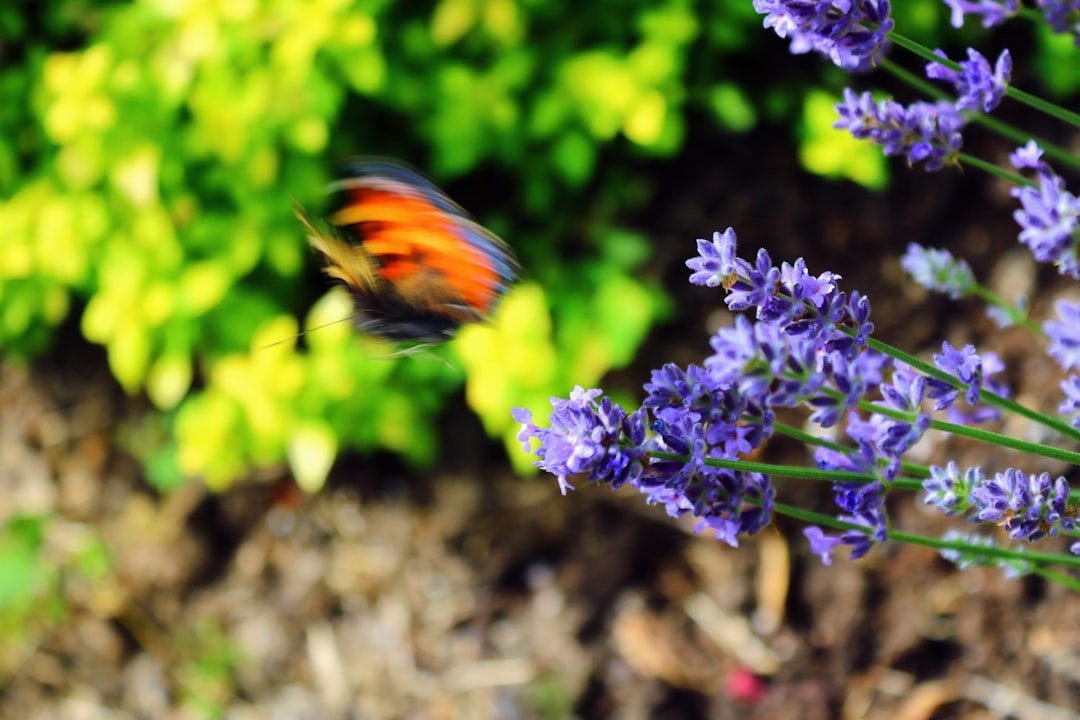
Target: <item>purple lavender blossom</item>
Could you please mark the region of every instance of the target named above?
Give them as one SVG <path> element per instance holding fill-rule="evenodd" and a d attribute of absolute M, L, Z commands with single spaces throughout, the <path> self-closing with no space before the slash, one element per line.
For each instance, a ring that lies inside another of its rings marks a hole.
<path fill-rule="evenodd" d="M 837 547 L 843 544 L 843 540 L 838 536 L 830 535 L 826 533 L 818 526 L 808 526 L 802 532 L 809 542 L 810 546 L 811 552 L 819 556 L 823 564 L 827 566 L 832 565 L 831 551 Z"/>
<path fill-rule="evenodd" d="M 1043 151 L 1034 140 L 1029 140 L 1025 145 L 1019 148 L 1009 155 L 1009 159 L 1011 164 L 1018 169 L 1030 169 L 1037 170 L 1043 167 L 1042 157 Z"/>
<path fill-rule="evenodd" d="M 948 407 L 946 418 L 949 422 L 972 426 L 1000 420 L 1003 413 L 998 408 L 983 404 L 974 405 L 968 404 L 968 408 L 962 409 L 957 403 Z M 1011 396 L 1011 390 L 1005 382 L 994 376 L 1005 370 L 1005 366 L 999 355 L 993 352 L 987 352 L 982 355 L 982 387 L 999 396 L 1007 398 Z"/>
<path fill-rule="evenodd" d="M 930 290 L 943 293 L 954 299 L 959 299 L 969 294 L 976 284 L 972 270 L 966 261 L 954 257 L 949 251 L 942 249 L 925 248 L 918 244 L 911 242 L 901 260 L 901 266 L 921 285 Z"/>
<path fill-rule="evenodd" d="M 759 473 L 746 473 L 735 471 L 721 471 L 718 475 L 720 483 L 710 488 L 711 492 L 703 494 L 695 500 L 695 515 L 702 518 L 695 528 L 696 533 L 709 528 L 714 531 L 717 538 L 736 548 L 739 535 L 754 535 L 769 524 L 774 509 L 775 489 L 767 477 Z M 757 502 L 748 504 L 746 499 L 752 499 Z"/>
<path fill-rule="evenodd" d="M 695 271 L 690 278 L 691 284 L 716 287 L 726 282 L 735 275 L 749 276 L 751 269 L 748 263 L 736 256 L 736 237 L 733 229 L 729 227 L 724 233 L 714 232 L 712 242 L 698 238 L 697 243 L 699 255 L 686 261 L 686 266 Z"/>
<path fill-rule="evenodd" d="M 1017 298 L 1015 306 L 1011 307 L 1005 305 L 993 304 L 986 305 L 985 310 L 987 317 L 991 319 L 997 327 L 1003 329 L 1015 326 L 1018 322 L 1026 317 L 1029 310 L 1029 300 L 1025 295 Z"/>
<path fill-rule="evenodd" d="M 932 379 L 915 371 L 905 363 L 894 361 L 894 371 L 890 383 L 883 383 L 879 388 L 886 405 L 893 408 L 904 412 L 915 413 L 920 411 L 923 399 L 927 396 L 928 386 Z"/>
<path fill-rule="evenodd" d="M 1012 63 L 1008 50 L 1003 50 L 992 69 L 989 62 L 983 55 L 973 48 L 967 48 L 968 60 L 959 63 L 961 68 L 959 72 L 951 69 L 940 63 L 929 63 L 926 68 L 927 78 L 946 81 L 954 86 L 959 96 L 956 105 L 957 110 L 976 110 L 981 108 L 983 112 L 989 113 L 999 104 L 1007 89 L 1011 77 Z M 945 53 L 939 49 L 934 54 L 946 59 Z"/>
<path fill-rule="evenodd" d="M 1043 12 L 1048 22 L 1056 33 L 1074 34 L 1076 45 L 1080 45 L 1080 0 L 1036 0 L 1036 3 Z"/>
<path fill-rule="evenodd" d="M 798 258 L 794 264 L 783 262 L 781 266 L 781 285 L 789 294 L 793 300 L 809 302 L 815 309 L 822 310 L 829 300 L 837 291 L 836 281 L 842 277 L 831 272 L 827 271 L 819 276 L 814 276 L 808 272 L 803 258 Z"/>
<path fill-rule="evenodd" d="M 869 298 L 856 291 L 852 291 L 848 298 L 847 309 L 847 320 L 855 333 L 854 338 L 832 338 L 826 346 L 831 350 L 845 352 L 849 360 L 853 356 L 857 357 L 867 349 L 869 340 L 874 330 L 874 323 L 869 319 L 871 309 Z"/>
<path fill-rule="evenodd" d="M 750 267 L 746 277 L 739 277 L 730 286 L 725 301 L 729 309 L 734 312 L 740 312 L 753 307 L 758 308 L 759 312 L 775 297 L 780 277 L 780 270 L 772 265 L 771 259 L 766 250 L 762 248 L 758 252 L 754 265 Z"/>
<path fill-rule="evenodd" d="M 883 478 L 890 481 L 896 478 L 901 468 L 901 457 L 905 453 L 919 441 L 931 427 L 932 419 L 928 413 L 919 413 L 912 423 L 894 420 L 882 422 L 883 430 L 876 442 L 876 448 L 888 462 L 881 472 Z"/>
<path fill-rule="evenodd" d="M 706 440 L 704 423 L 695 420 L 690 413 L 676 411 L 667 414 L 667 420 L 657 420 L 651 427 L 659 435 L 661 442 L 660 449 L 688 457 L 685 461 L 661 460 L 652 469 L 664 482 L 665 488 L 677 487 L 685 491 L 693 480 L 703 474 L 716 475 L 720 470 L 706 465 L 705 460 L 711 453 L 711 448 Z"/>
<path fill-rule="evenodd" d="M 976 284 L 971 268 L 965 261 L 956 258 L 946 250 L 925 248 L 915 243 L 910 243 L 901 261 L 902 266 L 915 280 L 928 289 L 945 293 L 956 300 L 972 292 Z M 949 421 L 961 424 L 975 424 L 1000 419 L 1000 411 L 995 408 L 984 406 L 975 407 L 972 411 L 960 411 L 953 403 L 958 393 L 945 384 L 937 384 L 929 393 L 930 398 L 942 400 L 936 409 L 948 408 Z M 1004 369 L 1004 365 L 996 354 L 988 353 L 983 357 L 982 377 L 987 388 L 996 394 L 1008 396 L 1008 388 L 1002 382 L 989 379 L 991 375 Z M 999 325 L 1010 326 L 1014 320 L 1010 314 L 996 305 L 989 309 L 998 311 L 995 315 L 1001 315 Z"/>
<path fill-rule="evenodd" d="M 891 358 L 882 353 L 872 349 L 868 349 L 857 355 L 854 361 L 868 391 L 878 387 L 884 381 L 883 369 L 891 362 Z"/>
<path fill-rule="evenodd" d="M 531 412 L 522 408 L 514 408 L 512 417 L 523 425 L 518 437 L 527 453 L 531 448 L 530 439 L 535 438 L 541 442 L 536 454 L 539 459 L 535 464 L 558 478 L 560 490 L 564 493 L 573 488 L 567 476 L 588 473 L 590 480 L 609 483 L 616 487 L 641 476 L 645 454 L 644 412 L 640 410 L 629 415 L 605 397 L 598 402 L 601 393 L 600 389 L 585 390 L 577 385 L 568 399 L 552 398 L 551 428 L 540 428 L 533 424 Z"/>
<path fill-rule="evenodd" d="M 877 475 L 876 457 L 873 449 L 868 443 L 859 441 L 854 451 L 846 451 L 842 453 L 827 447 L 815 447 L 813 453 L 816 465 L 821 469 L 849 471 L 865 473 L 869 475 Z M 851 412 L 848 419 L 858 418 L 857 414 Z M 849 435 L 852 434 L 849 424 Z"/>
<path fill-rule="evenodd" d="M 882 112 L 878 103 L 870 92 L 865 92 L 857 94 L 849 88 L 844 89 L 844 102 L 835 106 L 840 118 L 834 126 L 838 129 L 848 129 L 856 139 L 872 139 L 878 131 L 879 124 L 878 117 Z"/>
<path fill-rule="evenodd" d="M 695 447 L 700 427 L 701 438 L 708 450 L 708 457 L 733 458 L 750 453 L 761 445 L 772 433 L 773 413 L 741 395 L 733 384 L 717 382 L 704 368 L 692 365 L 685 371 L 672 363 L 652 372 L 652 381 L 644 386 L 649 394 L 642 406 L 652 411 L 656 420 L 652 426 L 664 443 L 664 447 L 686 455 Z M 660 472 L 666 472 L 655 462 L 651 469 Z"/>
<path fill-rule="evenodd" d="M 1071 375 L 1061 382 L 1060 386 L 1065 396 L 1065 400 L 1058 407 L 1059 412 L 1072 415 L 1071 425 L 1075 428 L 1080 428 L 1080 376 L 1076 375 Z"/>
<path fill-rule="evenodd" d="M 711 341 L 715 353 L 704 362 L 713 382 L 736 389 L 737 394 L 766 409 L 807 405 L 813 410 L 809 420 L 825 427 L 832 426 L 866 396 L 869 388 L 881 385 L 884 357 L 864 352 L 873 329 L 868 298 L 856 292 L 847 295 L 839 289 L 840 276 L 830 272 L 813 275 L 802 258 L 776 268 L 766 252 L 760 250 L 748 277 L 740 277 L 729 286 L 728 305 L 734 309 L 756 308 L 757 323 L 740 314 L 732 327 L 720 329 Z M 900 469 L 900 456 L 928 430 L 931 418 L 918 407 L 928 388 L 938 391 L 941 383 L 910 372 L 911 381 L 920 384 L 914 402 L 899 401 L 899 407 L 915 416 L 908 422 L 876 418 L 874 437 L 863 440 L 873 446 L 871 467 L 877 472 L 879 458 L 882 478 L 893 479 Z M 905 382 L 908 377 L 901 372 L 893 382 Z M 725 242 L 734 242 L 734 233 L 725 233 Z M 899 392 L 891 386 L 882 392 Z"/>
<path fill-rule="evenodd" d="M 982 16 L 982 24 L 985 29 L 996 25 L 1015 15 L 1019 9 L 1019 0 L 973 0 L 944 0 L 945 4 L 951 9 L 951 23 L 954 28 L 959 28 L 963 26 L 965 19 L 965 15 Z"/>
<path fill-rule="evenodd" d="M 659 422 L 678 422 L 680 417 L 684 415 L 694 422 L 707 422 L 713 433 L 709 439 L 715 444 L 725 443 L 733 439 L 725 436 L 722 440 L 716 436 L 718 424 L 731 418 L 738 418 L 750 411 L 750 403 L 733 390 L 730 384 L 719 384 L 706 369 L 692 364 L 685 370 L 669 362 L 661 368 L 652 372 L 650 382 L 643 385 L 647 395 L 641 407 L 651 410 Z M 765 437 L 752 436 L 750 429 L 766 429 L 759 425 L 741 427 L 747 432 L 741 434 L 737 433 L 738 439 L 731 451 L 731 455 L 750 452 L 764 441 Z"/>
<path fill-rule="evenodd" d="M 716 383 L 705 371 L 693 366 L 686 373 L 671 364 L 653 374 L 653 381 L 645 387 L 651 393 L 646 402 L 657 418 L 652 427 L 658 436 L 647 444 L 648 450 L 678 454 L 686 459 L 654 458 L 635 484 L 651 504 L 662 503 L 673 517 L 691 513 L 700 519 L 697 530 L 712 529 L 719 539 L 737 547 L 739 535 L 756 533 L 771 520 L 775 492 L 767 475 L 717 468 L 707 464 L 710 458 L 733 459 L 758 447 L 771 432 L 771 413 L 758 410 L 740 397 L 733 385 Z M 756 423 L 752 419 L 755 413 L 766 416 Z"/>
<path fill-rule="evenodd" d="M 858 95 L 846 87 L 843 101 L 836 106 L 839 118 L 833 127 L 848 130 L 858 139 L 867 138 L 881 146 L 886 155 L 905 155 L 911 165 L 923 162 L 927 171 L 934 171 L 956 162 L 962 143 L 961 129 L 965 126 L 966 120 L 952 103 L 941 101 L 936 103 L 918 102 L 906 107 L 889 98 L 876 103 L 869 91 Z"/>
<path fill-rule="evenodd" d="M 1011 468 L 978 484 L 969 494 L 975 521 L 1002 524 L 1012 539 L 1025 539 L 1031 542 L 1076 529 L 1076 509 L 1068 504 L 1069 486 L 1064 476 L 1052 481 L 1049 473 L 1027 475 L 1019 469 Z"/>
<path fill-rule="evenodd" d="M 763 322 L 752 323 L 743 315 L 736 317 L 734 326 L 720 329 L 710 342 L 715 352 L 704 362 L 711 378 L 716 384 L 736 388 L 739 396 L 762 408 L 794 407 L 805 403 L 815 409 L 809 420 L 827 427 L 835 423 L 843 410 L 853 407 L 865 393 L 867 385 L 861 375 L 867 366 L 873 374 L 878 365 L 849 362 L 842 353 L 823 351 L 822 341 L 784 332 L 774 325 Z M 827 384 L 831 391 L 823 390 Z"/>
<path fill-rule="evenodd" d="M 740 312 L 755 308 L 758 322 L 782 330 L 785 334 L 802 337 L 808 343 L 824 343 L 820 349 L 830 352 L 843 352 L 850 361 L 864 350 L 874 324 L 869 320 L 870 306 L 868 299 L 855 292 L 850 296 L 839 290 L 838 282 L 842 277 L 828 271 L 818 275 L 810 274 L 801 258 L 793 264 L 783 263 L 779 269 L 774 265 L 767 251 L 760 248 L 752 266 L 737 257 L 731 262 L 742 269 L 723 284 L 728 291 L 725 301 L 731 311 Z M 736 235 L 730 230 L 724 234 L 724 242 L 734 244 Z"/>
<path fill-rule="evenodd" d="M 662 504 L 671 516 L 691 514 L 700 519 L 697 530 L 712 529 L 718 538 L 737 546 L 739 535 L 756 533 L 771 521 L 775 492 L 767 475 L 713 467 L 710 458 L 734 459 L 759 447 L 771 432 L 773 413 L 740 396 L 735 385 L 717 382 L 708 371 L 695 365 L 686 370 L 670 364 L 654 372 L 645 389 L 649 394 L 642 409 L 628 415 L 598 391 L 575 388 L 567 400 L 552 398 L 551 428 L 536 427 L 528 410 L 515 408 L 514 418 L 523 425 L 519 437 L 528 452 L 534 438 L 540 441 L 537 466 L 557 476 L 562 493 L 573 488 L 568 479 L 570 475 L 587 474 L 591 481 L 609 483 L 613 489 L 628 483 L 644 495 L 650 504 Z M 656 420 L 650 424 L 655 436 L 646 437 L 646 423 L 650 412 Z M 679 459 L 657 457 L 657 453 L 681 455 Z"/>
<path fill-rule="evenodd" d="M 888 46 L 887 35 L 895 24 L 889 16 L 891 6 L 887 0 L 754 0 L 753 5 L 756 12 L 766 15 L 764 26 L 773 29 L 780 38 L 791 38 L 790 50 L 794 55 L 814 51 L 829 57 L 833 63 L 847 70 L 866 71 L 876 65 Z"/>
<path fill-rule="evenodd" d="M 742 315 L 711 339 L 714 352 L 702 366 L 679 367 L 669 364 L 653 372 L 641 410 L 628 414 L 595 389 L 574 388 L 568 399 L 553 398 L 549 429 L 536 427 L 528 410 L 516 408 L 513 417 L 523 425 L 518 436 L 527 452 L 539 441 L 537 466 L 555 475 L 564 495 L 571 488 L 571 475 L 586 475 L 590 481 L 631 486 L 675 517 L 691 514 L 699 519 L 696 530 L 712 530 L 717 538 L 737 547 L 741 535 L 757 533 L 772 520 L 776 491 L 767 475 L 715 466 L 717 460 L 735 460 L 759 447 L 771 433 L 775 407 L 805 403 L 813 409 L 811 419 L 828 427 L 847 413 L 847 431 L 856 448 L 843 452 L 819 448 L 814 453 L 820 467 L 861 472 L 878 479 L 870 483 L 836 482 L 833 487 L 839 520 L 859 527 L 832 536 L 813 526 L 804 531 L 813 551 L 828 565 L 832 549 L 848 544 L 854 560 L 888 538 L 887 490 L 900 469 L 900 457 L 931 427 L 930 415 L 921 409 L 925 399 L 935 400 L 937 409 L 951 408 L 959 392 L 948 383 L 921 374 L 897 361 L 889 383 L 882 380 L 884 356 L 864 348 L 873 329 L 868 299 L 856 292 L 844 294 L 834 273 L 811 274 L 802 259 L 776 267 L 763 249 L 751 265 L 735 255 L 735 233 L 730 230 L 698 243 L 699 257 L 688 263 L 698 283 L 725 287 L 741 309 L 756 308 L 755 322 Z M 927 502 L 953 515 L 971 510 L 976 521 L 1003 523 L 1012 538 L 1037 539 L 1075 530 L 1077 509 L 1068 503 L 1069 489 L 1064 477 L 1053 481 L 1047 473 L 1035 476 L 1011 469 L 988 480 L 976 466 L 961 473 L 954 464 L 934 469 L 923 485 Z M 968 385 L 967 402 L 977 404 L 982 387 L 998 392 L 990 376 L 1001 369 L 1000 359 L 990 354 L 980 357 L 970 345 L 959 350 L 945 342 L 934 362 Z M 1080 365 L 1080 305 L 1065 304 L 1065 321 L 1046 325 L 1055 352 Z M 869 389 L 877 387 L 884 403 L 864 419 L 856 411 Z M 1080 377 L 1062 385 L 1073 410 L 1080 407 Z M 909 414 L 902 421 L 884 414 L 886 407 Z M 1027 148 L 1021 161 L 1039 162 L 1036 152 Z"/>
<path fill-rule="evenodd" d="M 836 352 L 822 357 L 820 373 L 830 380 L 833 387 L 843 397 L 837 398 L 831 394 L 822 393 L 810 398 L 809 404 L 814 410 L 809 419 L 825 428 L 831 427 L 840 419 L 842 412 L 854 409 L 866 393 L 866 384 L 862 378 L 860 366 L 856 363 L 848 362 L 844 355 Z"/>
<path fill-rule="evenodd" d="M 715 352 L 705 360 L 705 365 L 715 383 L 737 385 L 741 394 L 753 398 L 764 398 L 775 378 L 782 373 L 787 361 L 787 344 L 779 329 L 763 323 L 753 323 L 744 316 L 738 315 L 733 326 L 720 329 L 709 342 Z"/>
<path fill-rule="evenodd" d="M 1036 154 L 1037 147 L 1030 142 L 1009 157 L 1017 168 L 1035 168 L 1038 182 L 1037 187 L 1016 187 L 1011 190 L 1011 194 L 1020 200 L 1021 208 L 1016 210 L 1013 216 L 1022 229 L 1019 236 L 1020 241 L 1028 246 L 1037 261 L 1054 263 L 1062 274 L 1080 280 L 1080 199 L 1067 190 L 1063 179 L 1055 174 Z"/>
<path fill-rule="evenodd" d="M 844 543 L 853 547 L 850 556 L 853 561 L 863 556 L 877 543 L 884 542 L 888 536 L 888 520 L 885 508 L 885 485 L 879 482 L 868 485 L 854 486 L 838 482 L 834 487 L 836 503 L 848 512 L 838 515 L 839 520 L 871 528 L 870 534 L 855 530 L 846 531 L 840 536 Z"/>
<path fill-rule="evenodd" d="M 974 405 L 978 403 L 982 382 L 982 359 L 976 352 L 973 345 L 968 344 L 962 350 L 958 350 L 945 340 L 942 345 L 942 353 L 934 355 L 933 359 L 938 368 L 957 377 L 963 382 L 968 384 L 966 399 L 969 404 Z"/>
<path fill-rule="evenodd" d="M 575 389 L 568 400 L 552 399 L 551 428 L 537 428 L 527 410 L 514 410 L 527 451 L 539 439 L 539 466 L 557 476 L 563 493 L 572 488 L 568 478 L 579 473 L 614 487 L 628 483 L 675 516 L 691 513 L 700 519 L 698 530 L 711 529 L 723 541 L 737 545 L 739 535 L 758 532 L 772 517 L 774 491 L 768 476 L 715 467 L 713 459 L 736 459 L 756 449 L 771 435 L 776 407 L 805 404 L 814 409 L 810 419 L 828 427 L 858 404 L 869 388 L 881 384 L 884 356 L 865 350 L 872 329 L 869 300 L 855 291 L 849 296 L 838 288 L 839 275 L 829 272 L 813 275 L 802 259 L 776 267 L 765 250 L 758 251 L 753 265 L 735 255 L 735 233 L 730 229 L 698 244 L 699 256 L 688 263 L 695 283 L 724 286 L 732 309 L 756 309 L 756 321 L 740 314 L 732 327 L 721 329 L 711 340 L 714 352 L 701 367 L 692 365 L 685 369 L 669 364 L 653 372 L 642 409 L 629 415 L 594 390 Z M 874 527 L 874 538 L 884 538 L 884 485 L 880 492 L 843 490 L 845 519 Z M 921 422 L 885 426 L 883 477 L 893 477 L 900 463 L 888 463 L 911 443 L 908 439 L 925 431 Z M 843 536 L 857 556 L 867 551 L 873 542 L 857 531 Z M 863 448 L 873 467 L 876 450 Z M 646 426 L 655 434 L 646 438 Z"/>
<path fill-rule="evenodd" d="M 866 554 L 876 542 L 883 542 L 887 537 L 887 517 L 884 506 L 885 486 L 880 480 L 869 484 L 838 482 L 833 485 L 835 501 L 842 511 L 838 516 L 839 520 L 872 528 L 871 534 L 853 530 L 845 531 L 837 536 L 829 536 L 819 531 L 813 538 L 805 532 L 815 553 L 821 555 L 824 563 L 829 564 L 820 550 L 829 550 L 839 545 L 852 545 L 851 559 L 856 559 Z M 815 458 L 818 466 L 823 469 L 852 471 L 876 474 L 876 453 L 865 440 L 859 440 L 856 453 L 842 454 L 826 448 L 815 448 Z M 849 424 L 849 434 L 856 436 L 858 432 L 852 433 Z M 858 418 L 853 412 L 849 418 Z"/>
<path fill-rule="evenodd" d="M 748 451 L 752 448 L 739 433 L 733 419 L 705 424 L 693 421 L 690 416 L 671 412 L 667 422 L 659 420 L 652 425 L 659 437 L 649 447 L 655 450 L 676 453 L 687 457 L 687 461 L 671 460 L 654 460 L 635 484 L 650 504 L 663 503 L 669 515 L 676 517 L 690 513 L 701 519 L 696 530 L 712 529 L 718 538 L 733 546 L 739 546 L 739 535 L 756 533 L 770 523 L 775 492 L 768 477 L 759 473 L 747 473 L 706 465 L 707 458 L 735 458 L 733 447 L 740 447 Z M 714 444 L 710 437 L 716 434 L 727 435 L 730 443 Z M 717 428 L 717 424 L 727 425 L 727 434 Z"/>
<path fill-rule="evenodd" d="M 923 488 L 926 493 L 925 504 L 932 505 L 951 515 L 962 514 L 970 508 L 970 494 L 973 489 L 984 481 L 982 469 L 977 465 L 961 472 L 954 461 L 950 461 L 944 468 L 937 466 L 930 466 L 930 477 L 923 480 Z"/>
<path fill-rule="evenodd" d="M 940 393 L 940 386 L 951 387 L 944 383 L 916 372 L 904 363 L 894 361 L 894 372 L 890 382 L 879 385 L 883 400 L 882 407 L 888 407 L 914 416 L 910 421 L 898 420 L 882 414 L 874 413 L 864 420 L 855 412 L 848 414 L 847 433 L 858 445 L 865 456 L 872 457 L 874 472 L 886 480 L 893 480 L 900 472 L 902 455 L 921 439 L 931 425 L 932 417 L 921 409 L 923 399 L 934 393 Z"/>
<path fill-rule="evenodd" d="M 1055 305 L 1059 319 L 1055 321 L 1048 321 L 1044 323 L 1043 328 L 1050 341 L 1048 352 L 1066 372 L 1080 368 L 1080 304 L 1061 299 Z"/>

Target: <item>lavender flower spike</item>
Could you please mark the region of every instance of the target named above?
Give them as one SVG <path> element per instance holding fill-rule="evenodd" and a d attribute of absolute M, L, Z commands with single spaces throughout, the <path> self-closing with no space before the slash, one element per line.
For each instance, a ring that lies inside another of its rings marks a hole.
<path fill-rule="evenodd" d="M 826 534 L 819 526 L 810 526 L 802 530 L 810 545 L 811 552 L 819 556 L 823 564 L 827 566 L 832 565 L 831 551 L 837 547 L 843 544 L 843 540 L 839 537 Z"/>
<path fill-rule="evenodd" d="M 527 453 L 531 448 L 530 438 L 540 440 L 536 465 L 557 477 L 562 494 L 574 488 L 567 479 L 571 475 L 588 473 L 590 480 L 611 483 L 614 488 L 640 477 L 643 466 L 645 434 L 642 410 L 629 415 L 606 397 L 598 400 L 601 390 L 586 390 L 577 385 L 568 399 L 552 398 L 551 428 L 540 428 L 533 424 L 531 412 L 522 408 L 514 408 L 512 417 L 523 425 L 518 437 Z"/>
<path fill-rule="evenodd" d="M 729 227 L 722 233 L 714 232 L 712 242 L 701 239 L 696 240 L 699 255 L 686 261 L 687 267 L 694 271 L 690 278 L 691 284 L 715 287 L 723 284 L 729 285 L 737 275 L 748 276 L 751 269 L 748 263 L 736 256 L 736 236 L 734 230 Z"/>
<path fill-rule="evenodd" d="M 1055 304 L 1059 320 L 1044 323 L 1043 329 L 1051 341 L 1048 350 L 1049 354 L 1056 360 L 1062 368 L 1068 371 L 1080 369 L 1080 304 L 1061 299 Z"/>
<path fill-rule="evenodd" d="M 1071 375 L 1061 382 L 1060 386 L 1064 394 L 1065 398 L 1058 407 L 1059 412 L 1072 415 L 1071 425 L 1075 428 L 1080 428 L 1080 376 L 1076 375 Z"/>
<path fill-rule="evenodd" d="M 972 490 L 970 495 L 976 521 L 1002 524 L 1013 539 L 1025 539 L 1030 542 L 1076 529 L 1076 509 L 1068 504 L 1069 485 L 1063 476 L 1051 481 L 1049 473 L 1028 475 L 1017 469 L 1011 468 L 984 481 Z"/>
<path fill-rule="evenodd" d="M 1060 273 L 1080 280 L 1080 199 L 1065 188 L 1064 180 L 1058 176 L 1040 159 L 1037 146 L 1030 142 L 1009 157 L 1017 168 L 1035 168 L 1039 186 L 1013 188 L 1011 194 L 1020 200 L 1021 208 L 1015 211 L 1013 217 L 1021 227 L 1019 238 L 1022 243 L 1028 246 L 1037 261 L 1054 263 L 1058 268 Z"/>
<path fill-rule="evenodd" d="M 876 65 L 888 45 L 887 36 L 894 26 L 890 13 L 890 2 L 885 0 L 753 0 L 754 9 L 765 16 L 764 27 L 773 29 L 780 38 L 791 38 L 790 51 L 796 55 L 814 51 L 829 57 L 835 65 L 848 70 L 865 71 Z"/>
<path fill-rule="evenodd" d="M 923 481 L 923 488 L 926 493 L 925 504 L 936 506 L 950 516 L 966 512 L 970 507 L 970 497 L 972 489 L 984 482 L 983 470 L 977 465 L 961 472 L 954 461 L 950 461 L 944 468 L 937 466 L 930 466 L 930 477 Z"/>
<path fill-rule="evenodd" d="M 1006 91 L 1011 78 L 1012 62 L 1008 50 L 1003 50 L 992 69 L 988 60 L 975 49 L 969 48 L 967 52 L 969 60 L 960 62 L 961 71 L 955 71 L 939 63 L 929 63 L 926 68 L 927 78 L 941 80 L 951 83 L 956 89 L 959 96 L 955 107 L 960 110 L 981 110 L 986 113 L 991 112 L 1000 102 Z M 939 49 L 934 54 L 946 59 L 945 53 Z"/>
<path fill-rule="evenodd" d="M 857 138 L 868 138 L 882 147 L 886 155 L 905 155 L 912 165 L 923 161 L 926 171 L 935 171 L 949 164 L 955 164 L 962 142 L 961 130 L 967 122 L 952 103 L 941 101 L 936 103 L 918 102 L 906 107 L 890 99 L 875 102 L 868 91 L 857 96 L 850 88 L 845 88 L 843 101 L 836 106 L 839 118 L 833 127 L 848 130 Z"/>
<path fill-rule="evenodd" d="M 983 378 L 982 359 L 976 352 L 973 345 L 968 344 L 962 350 L 958 350 L 945 340 L 942 345 L 942 353 L 934 355 L 934 362 L 941 370 L 954 375 L 969 385 L 966 399 L 969 404 L 974 405 L 978 402 Z"/>
<path fill-rule="evenodd" d="M 1043 151 L 1034 140 L 1030 140 L 1025 145 L 1019 148 L 1009 155 L 1009 159 L 1011 164 L 1018 169 L 1029 169 L 1038 170 L 1044 166 L 1041 159 Z"/>
<path fill-rule="evenodd" d="M 964 260 L 955 258 L 949 251 L 943 249 L 925 248 L 916 243 L 910 243 L 901 261 L 902 267 L 921 285 L 927 289 L 943 293 L 954 299 L 959 299 L 969 294 L 973 289 L 976 283 L 971 267 Z"/>
<path fill-rule="evenodd" d="M 1080 0 L 1035 0 L 1038 6 L 1044 14 L 1048 22 L 1056 33 L 1070 34 L 1074 35 L 1075 43 L 1080 46 Z"/>
<path fill-rule="evenodd" d="M 1019 0 L 973 0 L 944 0 L 945 4 L 951 9 L 951 24 L 955 29 L 963 26 L 965 19 L 965 15 L 982 16 L 982 24 L 985 29 L 996 25 L 1015 15 L 1019 9 Z"/>

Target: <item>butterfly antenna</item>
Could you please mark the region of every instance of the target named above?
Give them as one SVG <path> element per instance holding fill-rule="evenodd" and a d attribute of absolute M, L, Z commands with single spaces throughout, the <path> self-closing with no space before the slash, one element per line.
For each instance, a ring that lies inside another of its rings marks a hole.
<path fill-rule="evenodd" d="M 309 328 L 296 334 L 270 343 L 259 347 L 254 350 L 260 351 L 300 337 L 316 330 L 322 329 L 339 323 L 354 320 L 352 315 L 343 318 L 325 323 L 321 325 Z"/>
<path fill-rule="evenodd" d="M 421 343 L 416 345 L 401 349 L 386 355 L 372 357 L 371 359 L 382 360 L 389 360 L 407 357 L 414 357 L 442 362 L 446 367 L 458 373 L 458 369 L 446 359 L 433 353 L 425 352 L 430 348 L 434 347 L 437 343 Z"/>

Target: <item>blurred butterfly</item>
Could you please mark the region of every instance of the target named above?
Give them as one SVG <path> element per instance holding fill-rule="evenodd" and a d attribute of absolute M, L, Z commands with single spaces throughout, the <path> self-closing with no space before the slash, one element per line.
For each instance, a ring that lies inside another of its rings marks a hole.
<path fill-rule="evenodd" d="M 390 340 L 415 340 L 425 344 L 449 340 L 462 324 L 485 320 L 516 277 L 518 266 L 511 249 L 503 241 L 474 221 L 465 211 L 419 173 L 393 160 L 362 158 L 345 163 L 340 177 L 330 185 L 331 205 L 328 224 L 316 223 L 298 205 L 295 212 L 307 231 L 309 243 L 324 257 L 324 273 L 345 285 L 354 300 L 356 328 Z"/>

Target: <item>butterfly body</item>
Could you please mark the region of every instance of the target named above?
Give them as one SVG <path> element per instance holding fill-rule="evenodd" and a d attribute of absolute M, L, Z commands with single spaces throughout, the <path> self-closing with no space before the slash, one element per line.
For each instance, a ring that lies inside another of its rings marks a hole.
<path fill-rule="evenodd" d="M 446 341 L 464 323 L 483 321 L 517 275 L 517 265 L 511 250 L 502 240 L 475 222 L 469 215 L 422 175 L 391 160 L 361 159 L 346 164 L 339 179 L 331 185 L 332 203 L 328 226 L 314 223 L 299 207 L 296 212 L 307 229 L 309 242 L 324 257 L 324 272 L 345 285 L 354 299 L 357 329 L 392 340 L 434 342 Z"/>

